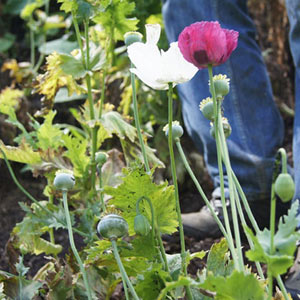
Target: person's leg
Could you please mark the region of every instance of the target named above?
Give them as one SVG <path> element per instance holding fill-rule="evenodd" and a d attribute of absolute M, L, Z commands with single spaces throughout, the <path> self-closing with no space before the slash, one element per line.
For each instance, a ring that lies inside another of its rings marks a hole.
<path fill-rule="evenodd" d="M 286 0 L 286 6 L 290 24 L 290 34 L 289 38 L 291 51 L 295 68 L 295 114 L 294 125 L 293 148 L 294 172 L 295 187 L 295 191 L 294 200 L 300 199 L 300 4 L 299 0 Z M 300 258 L 300 247 L 298 247 L 298 251 L 294 265 L 290 271 L 290 275 L 288 279 L 285 283 L 288 290 L 295 299 L 297 299 L 297 294 L 299 294 L 300 284 L 300 266 L 299 262 Z M 300 215 L 300 208 L 299 213 Z"/>
<path fill-rule="evenodd" d="M 255 40 L 255 29 L 252 21 L 248 15 L 246 0 L 190 0 L 186 1 L 178 0 L 165 0 L 163 6 L 163 13 L 166 33 L 170 42 L 176 41 L 183 28 L 197 21 L 210 21 L 217 20 L 223 28 L 233 29 L 239 32 L 238 46 L 226 63 L 213 69 L 215 74 L 221 73 L 227 75 L 231 81 L 231 89 L 224 101 L 224 114 L 228 119 L 232 127 L 232 133 L 228 140 L 228 146 L 233 169 L 250 201 L 260 200 L 269 198 L 272 169 L 275 153 L 281 145 L 283 138 L 283 123 L 273 100 L 271 85 L 260 50 Z M 181 100 L 185 125 L 189 134 L 199 148 L 203 150 L 204 158 L 209 172 L 214 181 L 215 188 L 219 186 L 219 179 L 217 165 L 215 140 L 209 135 L 209 121 L 204 118 L 198 107 L 201 100 L 209 96 L 208 81 L 208 73 L 205 69 L 199 71 L 191 81 L 178 86 L 178 90 Z"/>

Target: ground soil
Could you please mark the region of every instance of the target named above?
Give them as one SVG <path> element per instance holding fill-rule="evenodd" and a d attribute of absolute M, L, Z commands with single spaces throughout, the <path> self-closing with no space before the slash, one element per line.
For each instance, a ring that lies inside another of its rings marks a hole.
<path fill-rule="evenodd" d="M 294 109 L 293 84 L 294 79 L 291 55 L 288 49 L 288 22 L 283 2 L 279 0 L 267 1 L 252 0 L 249 4 L 251 13 L 255 21 L 258 31 L 257 39 L 263 51 L 265 59 L 273 86 L 274 90 L 274 98 L 279 108 L 284 110 L 286 104 L 290 109 Z M 10 237 L 10 233 L 17 222 L 21 221 L 24 215 L 18 203 L 23 202 L 29 203 L 25 195 L 18 190 L 7 170 L 4 161 L 0 161 L 0 253 L 0 269 L 10 271 L 9 258 L 6 251 L 6 245 Z M 38 198 L 41 198 L 44 182 L 41 178 L 33 178 L 29 172 L 23 173 L 20 172 L 23 166 L 19 164 L 14 164 L 13 167 L 22 185 Z M 186 184 L 189 188 L 181 187 L 181 197 L 182 211 L 186 212 L 199 210 L 202 205 L 200 198 L 194 189 L 192 184 Z M 285 112 L 282 113 L 285 122 L 286 130 L 284 145 L 288 152 L 289 161 L 292 165 L 292 135 L 293 117 Z M 219 241 L 213 239 L 197 240 L 190 237 L 186 237 L 186 242 L 187 248 L 192 252 L 209 249 L 213 243 Z M 165 246 L 168 253 L 176 253 L 180 252 L 180 246 L 178 234 L 175 234 L 165 241 Z M 26 257 L 26 265 L 31 268 L 31 276 L 44 263 L 42 255 L 38 256 L 30 256 Z M 202 177 L 208 196 L 212 189 L 212 184 L 205 170 L 202 170 Z M 191 264 L 189 271 L 194 274 L 205 265 L 205 261 L 197 260 Z M 114 299 L 120 298 L 120 287 L 114 295 Z M 5 133 L 2 128 L 0 135 L 5 141 Z M 65 234 L 61 234 L 62 241 Z M 187 143 L 192 144 L 188 139 Z"/>

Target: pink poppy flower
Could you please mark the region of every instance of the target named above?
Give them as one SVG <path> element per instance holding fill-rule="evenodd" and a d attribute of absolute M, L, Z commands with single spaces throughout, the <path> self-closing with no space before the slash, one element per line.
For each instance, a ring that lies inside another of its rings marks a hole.
<path fill-rule="evenodd" d="M 237 46 L 237 42 L 239 33 L 233 30 L 223 29 L 218 22 L 210 22 L 205 21 L 194 23 L 184 29 L 180 34 L 178 40 L 178 46 L 185 59 L 200 69 L 205 68 L 209 65 L 216 66 L 225 62 L 230 56 L 232 52 Z"/>

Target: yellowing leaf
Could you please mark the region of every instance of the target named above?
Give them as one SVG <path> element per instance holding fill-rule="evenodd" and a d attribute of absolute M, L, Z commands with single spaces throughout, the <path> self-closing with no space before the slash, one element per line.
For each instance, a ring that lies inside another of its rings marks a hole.
<path fill-rule="evenodd" d="M 76 82 L 74 78 L 70 75 L 65 74 L 61 67 L 62 63 L 61 56 L 55 52 L 47 57 L 46 62 L 47 60 L 46 67 L 46 73 L 38 76 L 34 85 L 35 89 L 37 93 L 45 95 L 47 108 L 50 109 L 52 108 L 54 98 L 58 90 L 62 87 L 66 86 L 68 90 L 69 95 L 75 93 L 80 96 L 82 90 Z"/>
<path fill-rule="evenodd" d="M 19 102 L 19 98 L 23 96 L 23 91 L 17 89 L 13 89 L 8 87 L 1 91 L 0 96 L 0 113 L 2 113 L 10 116 L 15 113 L 15 108 L 18 106 Z"/>
<path fill-rule="evenodd" d="M 0 139 L 0 146 L 1 148 L 4 152 L 8 160 L 28 164 L 37 164 L 41 162 L 41 158 L 39 153 L 33 150 L 29 145 L 25 143 L 21 143 L 19 147 L 10 146 L 4 145 L 4 144 Z M 0 153 L 0 158 L 4 158 L 1 152 Z"/>

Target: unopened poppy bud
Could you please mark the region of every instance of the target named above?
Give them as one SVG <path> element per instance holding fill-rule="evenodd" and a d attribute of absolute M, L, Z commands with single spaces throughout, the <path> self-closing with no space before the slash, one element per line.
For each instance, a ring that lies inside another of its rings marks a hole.
<path fill-rule="evenodd" d="M 283 201 L 281 202 L 287 202 L 291 200 L 292 200 L 293 196 L 294 196 L 295 188 L 294 182 L 290 174 L 286 173 L 280 173 L 275 182 L 275 186 L 274 187 L 276 195 Z"/>
<path fill-rule="evenodd" d="M 172 136 L 173 140 L 177 140 L 182 136 L 184 132 L 182 127 L 178 121 L 173 121 L 172 124 Z M 163 131 L 164 131 L 166 136 L 168 136 L 169 129 L 169 125 L 168 124 L 164 126 Z"/>
<path fill-rule="evenodd" d="M 70 190 L 74 187 L 75 183 L 75 179 L 72 173 L 71 173 L 67 171 L 58 171 L 55 176 L 54 181 L 53 183 L 57 190 Z"/>
<path fill-rule="evenodd" d="M 147 218 L 143 215 L 141 214 L 139 214 L 135 216 L 134 223 L 134 229 L 137 235 L 145 236 L 149 234 L 150 230 L 150 225 Z"/>
<path fill-rule="evenodd" d="M 126 46 L 128 46 L 136 42 L 141 42 L 143 37 L 143 35 L 141 33 L 137 32 L 131 32 L 133 31 L 125 33 L 124 38 L 124 42 Z"/>
<path fill-rule="evenodd" d="M 224 132 L 225 138 L 228 138 L 230 135 L 232 131 L 231 127 L 227 119 L 226 118 L 222 118 L 222 124 Z M 213 138 L 215 138 L 215 130 L 214 125 L 212 122 L 211 125 L 210 133 Z"/>
<path fill-rule="evenodd" d="M 102 165 L 106 162 L 108 158 L 108 154 L 104 152 L 97 152 L 95 156 L 95 160 L 97 164 L 97 165 L 104 166 Z"/>
<path fill-rule="evenodd" d="M 212 98 L 208 97 L 207 98 L 202 100 L 200 103 L 199 107 L 205 118 L 212 121 L 214 118 L 214 113 L 213 102 Z"/>
<path fill-rule="evenodd" d="M 229 93 L 230 87 L 230 80 L 226 75 L 218 74 L 220 75 L 216 75 L 213 77 L 213 81 L 215 89 L 216 97 L 218 100 L 222 99 Z M 211 93 L 212 93 L 211 88 L 211 84 L 209 81 L 209 88 Z"/>

